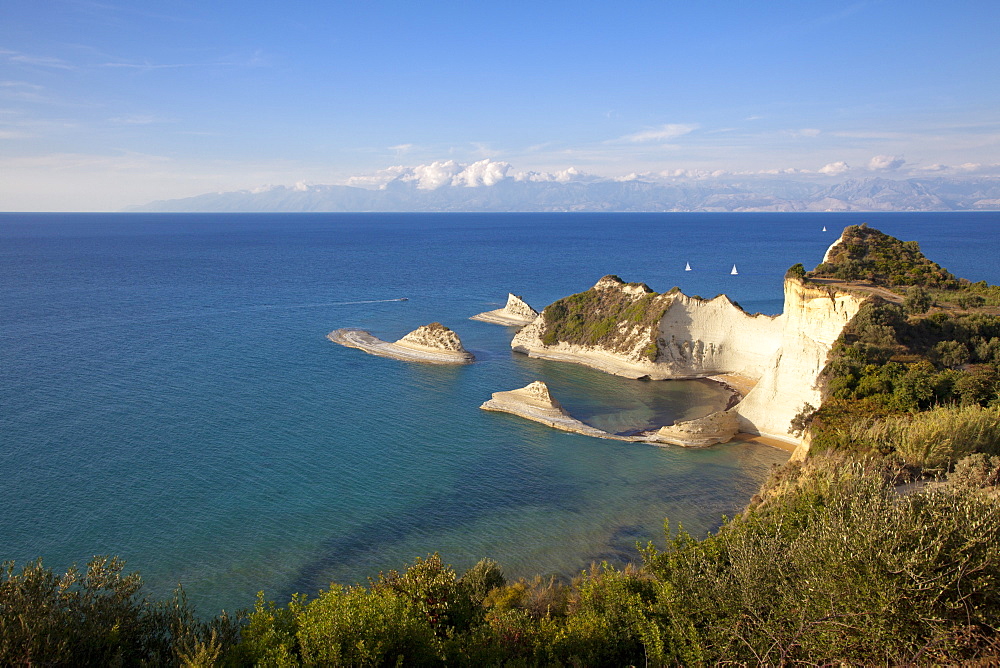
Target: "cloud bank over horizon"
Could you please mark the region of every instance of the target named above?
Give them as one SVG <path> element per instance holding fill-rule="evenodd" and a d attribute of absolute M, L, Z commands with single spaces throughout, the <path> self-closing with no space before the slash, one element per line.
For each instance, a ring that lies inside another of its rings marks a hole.
<path fill-rule="evenodd" d="M 906 178 L 935 176 L 1000 178 L 1000 163 L 986 165 L 973 163 L 951 166 L 936 164 L 928 166 L 909 165 L 901 156 L 874 155 L 863 166 L 853 167 L 845 161 L 830 163 L 814 170 L 793 168 L 753 170 L 666 169 L 658 171 L 633 172 L 617 176 L 604 176 L 590 173 L 571 167 L 553 172 L 516 170 L 509 162 L 485 158 L 471 163 L 461 163 L 451 159 L 410 166 L 396 165 L 367 174 L 352 176 L 335 184 L 372 189 L 385 190 L 395 183 L 410 184 L 421 190 L 436 190 L 443 187 L 469 187 L 492 186 L 506 180 L 517 182 L 544 182 L 561 183 L 606 181 L 623 182 L 627 181 L 662 182 L 740 178 L 802 177 L 829 181 L 878 175 L 894 178 Z"/>

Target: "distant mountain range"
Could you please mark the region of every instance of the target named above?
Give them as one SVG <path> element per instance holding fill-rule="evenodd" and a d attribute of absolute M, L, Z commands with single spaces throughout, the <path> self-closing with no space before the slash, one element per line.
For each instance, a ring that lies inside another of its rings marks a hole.
<path fill-rule="evenodd" d="M 929 211 L 1000 210 L 1000 178 L 941 178 L 896 180 L 878 177 L 848 180 L 832 185 L 786 179 L 748 179 L 743 181 L 712 179 L 671 182 L 595 179 L 565 182 L 516 180 L 508 177 L 490 185 L 445 185 L 428 190 L 411 181 L 392 181 L 376 189 L 339 185 L 270 186 L 258 189 L 206 194 L 188 198 L 158 201 L 127 209 L 136 212 L 555 212 L 560 211 L 625 212 L 704 211 L 729 212 L 752 211 Z"/>

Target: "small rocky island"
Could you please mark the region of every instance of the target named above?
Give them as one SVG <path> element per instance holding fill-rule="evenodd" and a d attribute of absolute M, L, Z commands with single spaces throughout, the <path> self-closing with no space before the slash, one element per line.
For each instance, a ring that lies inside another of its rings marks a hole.
<path fill-rule="evenodd" d="M 623 437 L 618 437 L 586 424 L 574 418 L 564 410 L 560 403 L 552 397 L 546 384 L 540 381 L 534 381 L 525 387 L 518 389 L 493 393 L 492 398 L 481 405 L 483 410 L 509 413 L 565 431 L 603 438 L 612 438 L 618 440 L 627 440 Z"/>
<path fill-rule="evenodd" d="M 466 350 L 455 332 L 437 321 L 420 327 L 394 342 L 386 342 L 361 329 L 337 329 L 326 335 L 329 340 L 347 347 L 357 348 L 369 354 L 406 361 L 436 364 L 471 364 L 475 359 L 474 355 Z"/>
<path fill-rule="evenodd" d="M 471 317 L 470 319 L 507 326 L 521 327 L 531 323 L 538 317 L 539 313 L 529 305 L 519 296 L 509 293 L 507 302 L 504 308 L 485 312 Z"/>

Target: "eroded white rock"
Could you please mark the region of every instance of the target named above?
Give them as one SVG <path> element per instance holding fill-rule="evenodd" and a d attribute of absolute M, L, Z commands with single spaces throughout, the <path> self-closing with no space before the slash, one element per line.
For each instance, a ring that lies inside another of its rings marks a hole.
<path fill-rule="evenodd" d="M 530 323 L 538 317 L 539 313 L 529 305 L 520 297 L 508 292 L 508 299 L 504 308 L 477 314 L 470 319 L 508 326 L 522 326 Z"/>

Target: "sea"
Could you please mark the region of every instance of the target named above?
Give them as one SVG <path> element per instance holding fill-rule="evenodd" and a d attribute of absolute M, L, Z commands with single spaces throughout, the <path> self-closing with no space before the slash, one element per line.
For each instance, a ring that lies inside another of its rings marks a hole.
<path fill-rule="evenodd" d="M 491 394 L 542 379 L 573 416 L 606 430 L 625 431 L 707 414 L 725 404 L 726 394 L 706 381 L 636 382 L 575 365 L 530 359 L 509 350 L 513 329 L 468 319 L 479 312 L 500 308 L 511 291 L 539 310 L 560 297 L 585 290 L 606 274 L 708 297 L 725 292 L 750 312 L 780 313 L 783 274 L 794 262 L 814 267 L 845 225 L 864 223 L 919 244 L 927 255 L 960 276 L 1000 284 L 1000 213 L 331 214 L 5 214 L 0 217 L 0 559 L 21 565 L 38 557 L 57 571 L 99 555 L 117 555 L 143 576 L 149 596 L 166 597 L 180 584 L 203 617 L 252 606 L 257 591 L 282 605 L 296 592 L 312 595 L 334 583 L 350 586 L 435 552 L 460 572 L 486 556 L 500 562 L 509 578 L 573 574 L 602 561 L 619 566 L 638 559 L 637 543 L 664 546 L 666 531 L 704 536 L 741 509 L 787 452 L 740 441 L 699 449 L 597 440 L 478 408 Z M 332 329 L 355 326 L 390 341 L 434 320 L 453 328 L 478 360 L 468 367 L 429 366 L 376 357 L 325 339 Z"/>

